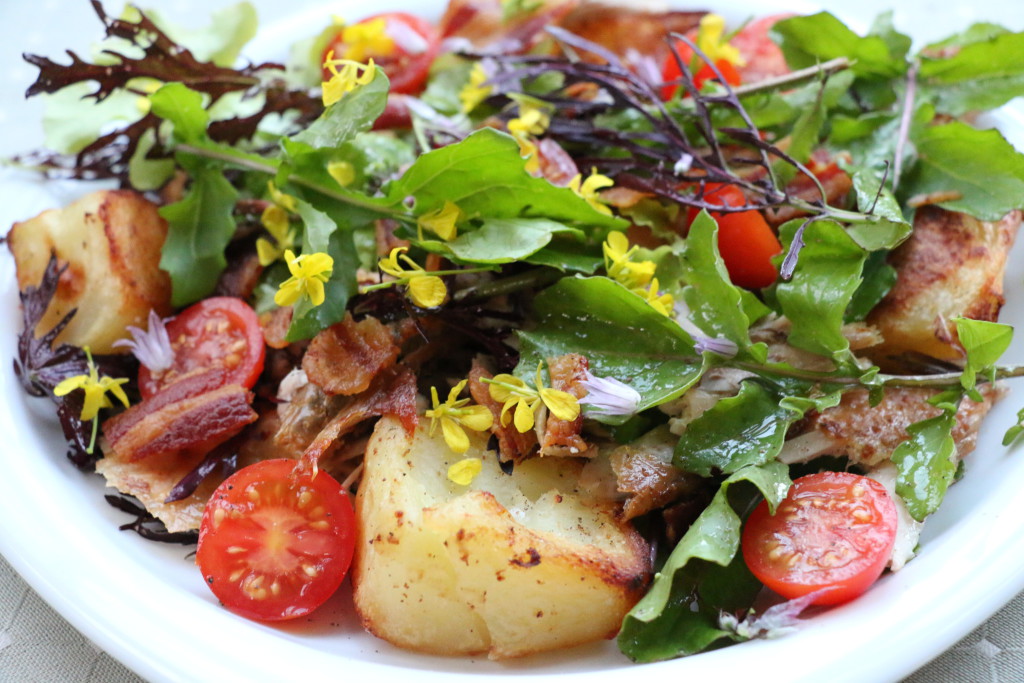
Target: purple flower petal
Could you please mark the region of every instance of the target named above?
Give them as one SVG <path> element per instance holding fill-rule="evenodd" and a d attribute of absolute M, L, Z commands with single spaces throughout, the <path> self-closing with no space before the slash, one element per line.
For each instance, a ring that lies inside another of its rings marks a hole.
<path fill-rule="evenodd" d="M 642 397 L 637 391 L 628 385 L 614 378 L 604 378 L 598 377 L 586 370 L 586 379 L 580 383 L 589 392 L 580 402 L 584 409 L 584 414 L 589 417 L 601 415 L 612 416 L 632 415 L 636 413 Z"/>
<path fill-rule="evenodd" d="M 132 336 L 132 340 L 124 339 L 115 341 L 113 347 L 128 347 L 142 365 L 152 372 L 156 373 L 169 369 L 174 363 L 174 354 L 165 325 L 170 319 L 162 320 L 155 311 L 151 310 L 148 319 L 148 330 L 146 331 L 134 326 L 128 326 L 127 330 Z"/>

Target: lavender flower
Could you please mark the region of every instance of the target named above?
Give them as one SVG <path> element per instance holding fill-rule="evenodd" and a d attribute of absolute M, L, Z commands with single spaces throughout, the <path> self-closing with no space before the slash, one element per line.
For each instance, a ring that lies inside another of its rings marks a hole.
<path fill-rule="evenodd" d="M 812 592 L 800 597 L 772 606 L 757 616 L 750 614 L 742 620 L 731 614 L 723 613 L 719 615 L 719 627 L 744 639 L 764 638 L 769 639 L 783 636 L 795 631 L 800 621 L 799 616 L 815 599 L 832 589 L 828 587 Z"/>
<path fill-rule="evenodd" d="M 708 337 L 690 318 L 690 310 L 684 301 L 676 301 L 674 311 L 675 319 L 682 329 L 690 335 L 694 342 L 697 353 L 712 352 L 727 358 L 734 357 L 738 351 L 737 343 L 722 337 Z"/>
<path fill-rule="evenodd" d="M 580 403 L 584 410 L 584 416 L 591 417 L 602 415 L 611 416 L 620 416 L 636 414 L 642 396 L 634 389 L 628 385 L 614 378 L 603 378 L 595 376 L 587 370 L 585 380 L 580 383 L 588 392 L 584 398 L 580 399 Z"/>
<path fill-rule="evenodd" d="M 150 372 L 157 373 L 170 369 L 174 361 L 174 354 L 166 328 L 165 323 L 171 319 L 162 320 L 155 311 L 151 310 L 148 319 L 148 330 L 144 331 L 134 326 L 128 326 L 127 330 L 132 336 L 132 340 L 124 339 L 115 341 L 113 347 L 127 347 L 135 356 Z"/>

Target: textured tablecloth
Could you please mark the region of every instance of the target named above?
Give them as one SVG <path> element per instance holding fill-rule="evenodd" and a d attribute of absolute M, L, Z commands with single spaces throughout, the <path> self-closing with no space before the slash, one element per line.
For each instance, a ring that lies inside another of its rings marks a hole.
<path fill-rule="evenodd" d="M 44 602 L 14 571 L 0 556 L 0 683 L 139 683 L 142 679 L 91 643 Z M 988 621 L 939 657 L 906 679 L 906 683 L 1010 683 L 1024 680 L 1024 594 L 1021 594 Z"/>

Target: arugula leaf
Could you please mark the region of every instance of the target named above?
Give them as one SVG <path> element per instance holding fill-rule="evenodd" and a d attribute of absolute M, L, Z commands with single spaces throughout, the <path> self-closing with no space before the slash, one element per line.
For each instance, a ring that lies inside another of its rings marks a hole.
<path fill-rule="evenodd" d="M 915 134 L 912 140 L 919 156 L 918 162 L 908 173 L 900 187 L 901 198 L 938 193 L 951 193 L 959 198 L 941 202 L 939 206 L 954 211 L 961 211 L 984 221 L 996 221 L 1012 210 L 1024 206 L 1024 156 L 1013 148 L 997 130 L 977 130 L 966 124 L 954 122 L 928 127 Z"/>
<path fill-rule="evenodd" d="M 224 250 L 236 230 L 233 212 L 238 193 L 216 165 L 190 162 L 183 162 L 190 174 L 192 181 L 187 193 L 182 200 L 159 208 L 159 213 L 168 223 L 168 235 L 162 251 L 160 268 L 170 273 L 172 284 L 172 305 L 179 307 L 194 302 L 212 293 L 219 277 L 226 265 Z"/>
<path fill-rule="evenodd" d="M 377 69 L 373 80 L 366 84 L 355 88 L 341 99 L 327 108 L 320 117 L 301 132 L 291 137 L 291 141 L 301 143 L 309 148 L 334 148 L 354 138 L 356 134 L 368 131 L 374 122 L 383 112 L 387 102 L 387 94 L 390 86 L 388 78 L 381 69 Z M 293 154 L 297 151 L 294 146 L 290 149 Z"/>
<path fill-rule="evenodd" d="M 1007 429 L 1001 442 L 1003 446 L 1010 446 L 1024 431 L 1024 407 L 1017 414 L 1016 418 L 1017 420 L 1014 425 Z"/>
<path fill-rule="evenodd" d="M 741 469 L 724 481 L 712 501 L 689 529 L 673 551 L 662 569 L 656 576 L 649 591 L 626 616 L 618 638 L 619 647 L 630 659 L 640 662 L 651 662 L 700 652 L 729 634 L 719 628 L 717 622 L 718 606 L 698 601 L 698 610 L 690 609 L 700 589 L 701 574 L 713 565 L 727 567 L 731 565 L 739 547 L 741 520 L 730 504 L 729 490 L 735 483 L 748 482 L 757 488 L 773 510 L 785 496 L 791 483 L 786 465 L 776 462 L 771 462 L 759 467 L 749 466 Z"/>
<path fill-rule="evenodd" d="M 960 317 L 954 320 L 959 340 L 967 355 L 965 367 L 961 379 L 961 384 L 977 401 L 982 399 L 974 390 L 978 375 L 993 375 L 995 365 L 1011 343 L 1013 335 L 1013 327 L 1004 324 L 970 319 Z"/>
<path fill-rule="evenodd" d="M 434 245 L 441 245 L 439 251 L 447 252 L 465 263 L 499 264 L 525 260 L 548 244 L 557 233 L 569 233 L 582 237 L 582 232 L 557 222 L 541 218 L 486 218 L 480 228 L 465 232 L 448 243 L 433 242 Z"/>
<path fill-rule="evenodd" d="M 902 443 L 893 451 L 891 459 L 898 472 L 895 489 L 905 503 L 912 517 L 920 522 L 937 510 L 949 486 L 953 480 L 957 467 L 953 460 L 956 453 L 956 446 L 951 433 L 955 425 L 955 407 L 947 405 L 944 411 L 935 417 L 914 423 L 906 428 L 910 438 Z"/>
<path fill-rule="evenodd" d="M 919 84 L 921 95 L 934 101 L 938 111 L 959 117 L 971 111 L 994 109 L 1019 96 L 1024 95 L 1024 61 L 1019 56 L 1024 53 L 1024 33 L 995 32 L 991 27 L 981 27 L 976 33 L 960 38 L 968 40 L 952 56 L 932 57 L 926 52 L 920 57 Z"/>
<path fill-rule="evenodd" d="M 803 234 L 804 243 L 791 281 L 777 283 L 775 293 L 781 309 L 792 323 L 788 342 L 799 348 L 829 357 L 838 363 L 850 361 L 849 343 L 842 333 L 843 317 L 860 282 L 866 253 L 838 223 L 822 220 L 807 224 Z M 800 219 L 787 222 L 781 227 L 780 234 L 787 249 L 802 224 Z"/>
<path fill-rule="evenodd" d="M 862 275 L 862 281 L 854 293 L 846 310 L 843 319 L 845 323 L 863 321 L 874 308 L 886 295 L 896 283 L 897 272 L 887 261 L 888 251 L 876 251 L 869 255 L 865 264 Z"/>
<path fill-rule="evenodd" d="M 683 289 L 683 297 L 690 310 L 690 318 L 701 331 L 710 336 L 721 336 L 735 343 L 739 349 L 748 349 L 751 344 L 748 331 L 750 322 L 745 313 L 739 288 L 732 284 L 717 246 L 718 225 L 706 210 L 702 210 L 692 224 L 682 254 L 685 267 L 685 280 L 690 284 Z"/>
<path fill-rule="evenodd" d="M 773 460 L 782 447 L 788 427 L 803 414 L 780 404 L 780 396 L 758 381 L 744 381 L 738 396 L 722 399 L 688 425 L 675 448 L 673 463 L 679 469 L 706 477 L 712 476 L 717 472 L 732 474 L 747 466 L 761 466 Z"/>
<path fill-rule="evenodd" d="M 893 77 L 902 75 L 908 69 L 904 54 L 899 54 L 899 46 L 887 37 L 873 36 L 860 37 L 829 12 L 820 12 L 814 15 L 793 17 L 777 22 L 773 27 L 771 33 L 782 49 L 788 64 L 794 69 L 813 66 L 817 63 L 844 56 L 853 60 L 852 71 L 859 76 Z"/>
<path fill-rule="evenodd" d="M 206 139 L 206 130 L 210 116 L 204 108 L 202 95 L 181 83 L 167 83 L 149 97 L 153 113 L 173 124 L 175 137 L 182 142 L 192 143 Z"/>
<path fill-rule="evenodd" d="M 518 332 L 522 353 L 516 372 L 532 378 L 539 361 L 571 352 L 580 353 L 588 358 L 592 373 L 602 377 L 612 377 L 633 387 L 643 396 L 637 412 L 677 398 L 701 378 L 701 359 L 695 353 L 692 340 L 675 322 L 657 312 L 639 296 L 606 277 L 586 278 L 564 278 L 542 292 L 534 300 L 535 328 Z M 624 337 L 629 339 L 629 344 L 623 344 Z"/>
<path fill-rule="evenodd" d="M 883 249 L 890 250 L 902 243 L 912 232 L 912 225 L 904 219 L 899 205 L 889 189 L 881 186 L 880 179 L 871 171 L 860 169 L 852 173 L 853 186 L 856 196 L 858 210 L 862 212 L 872 211 L 873 215 L 881 219 L 869 224 L 852 224 L 847 232 L 859 246 L 868 251 L 875 251 Z"/>
<path fill-rule="evenodd" d="M 555 186 L 545 179 L 534 177 L 525 171 L 525 161 L 520 155 L 519 146 L 511 135 L 484 127 L 459 142 L 423 154 L 388 190 L 388 199 L 393 206 L 410 197 L 415 198 L 414 211 L 418 215 L 437 209 L 447 200 L 457 204 L 467 218 L 544 218 L 568 224 L 607 229 L 623 229 L 629 224 L 622 219 L 600 213 L 570 189 Z"/>

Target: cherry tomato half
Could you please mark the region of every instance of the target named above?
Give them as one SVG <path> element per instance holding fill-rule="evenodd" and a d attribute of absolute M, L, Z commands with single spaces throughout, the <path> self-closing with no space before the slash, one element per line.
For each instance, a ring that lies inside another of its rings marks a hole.
<path fill-rule="evenodd" d="M 769 588 L 789 600 L 822 589 L 829 589 L 814 600 L 814 604 L 838 604 L 851 600 L 864 592 L 879 577 L 890 557 L 896 536 L 897 514 L 894 502 L 881 484 L 867 477 L 845 472 L 822 472 L 797 479 L 773 516 L 769 513 L 767 503 L 762 501 L 748 519 L 742 533 L 742 554 L 750 571 Z"/>
<path fill-rule="evenodd" d="M 348 495 L 336 480 L 322 470 L 313 476 L 291 459 L 274 459 L 260 462 L 239 470 L 220 485 L 206 507 L 201 525 L 196 561 L 208 586 L 225 607 L 247 618 L 264 621 L 286 620 L 306 615 L 327 600 L 340 586 L 351 563 L 355 541 L 354 511 Z"/>
<path fill-rule="evenodd" d="M 388 12 L 372 16 L 359 22 L 363 24 L 379 19 L 384 19 L 386 23 L 386 32 L 395 45 L 390 54 L 370 54 L 376 65 L 383 69 L 390 80 L 390 92 L 404 94 L 416 94 L 421 91 L 427 79 L 429 70 L 437 54 L 440 43 L 436 28 L 426 20 L 411 14 L 400 12 Z M 326 60 L 328 53 L 333 51 L 335 58 L 342 58 L 346 51 L 346 45 L 340 31 L 324 50 L 321 61 Z M 331 76 L 330 71 L 324 70 L 325 81 Z"/>
<path fill-rule="evenodd" d="M 186 309 L 166 325 L 174 356 L 173 365 L 165 371 L 154 373 L 144 366 L 140 366 L 139 385 L 143 398 L 148 398 L 185 376 L 216 369 L 226 370 L 225 384 L 238 384 L 251 389 L 264 368 L 265 346 L 261 328 L 256 314 L 243 300 L 232 297 L 213 297 L 201 301 Z"/>
<path fill-rule="evenodd" d="M 749 289 L 759 289 L 771 285 L 777 277 L 778 272 L 771 259 L 782 251 L 781 243 L 759 210 L 751 210 L 734 213 L 711 213 L 718 223 L 718 245 L 720 253 L 733 283 Z M 737 207 L 747 204 L 745 197 L 737 187 L 727 184 L 707 183 L 703 198 L 711 205 Z M 691 206 L 688 212 L 688 224 L 693 222 L 700 210 Z"/>

